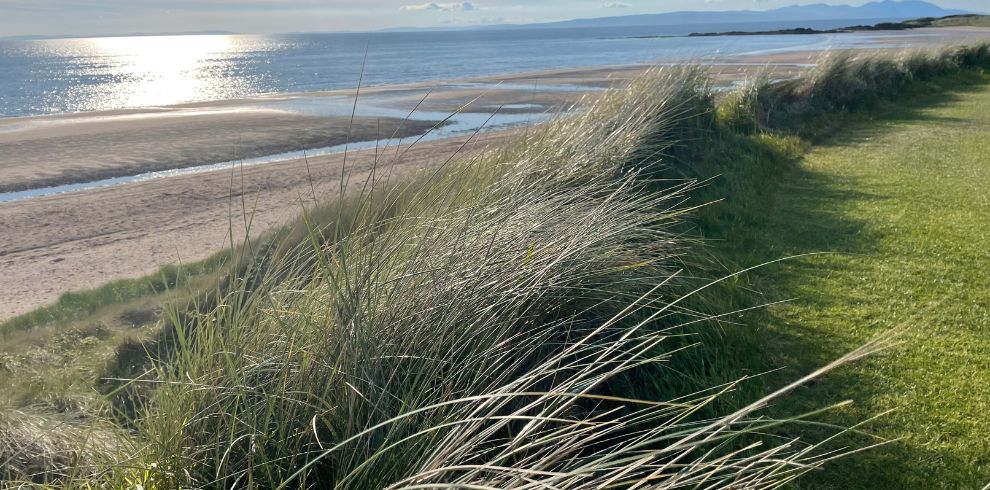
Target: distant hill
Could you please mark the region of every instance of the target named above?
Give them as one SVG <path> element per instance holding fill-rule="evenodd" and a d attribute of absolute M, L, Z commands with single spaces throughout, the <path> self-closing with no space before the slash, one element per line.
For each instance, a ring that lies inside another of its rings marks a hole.
<path fill-rule="evenodd" d="M 527 24 L 503 24 L 458 29 L 487 30 L 510 29 L 614 27 L 663 26 L 754 23 L 767 22 L 786 22 L 836 20 L 900 21 L 925 17 L 939 17 L 971 13 L 966 11 L 942 8 L 934 4 L 918 0 L 906 0 L 902 1 L 884 0 L 858 6 L 817 4 L 792 6 L 764 11 L 685 11 L 655 14 L 647 14 L 572 20 L 559 22 Z M 390 29 L 394 30 L 420 30 L 418 29 Z"/>

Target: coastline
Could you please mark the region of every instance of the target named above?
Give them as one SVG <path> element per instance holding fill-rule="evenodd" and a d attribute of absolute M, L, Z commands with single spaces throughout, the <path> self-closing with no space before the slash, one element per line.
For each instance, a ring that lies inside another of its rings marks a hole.
<path fill-rule="evenodd" d="M 651 64 L 595 66 L 504 74 L 495 76 L 362 87 L 359 91 L 358 111 L 351 125 L 356 89 L 262 94 L 250 97 L 152 107 L 0 118 L 0 203 L 21 198 L 129 182 L 129 177 L 156 178 L 169 176 L 167 171 L 251 160 L 263 163 L 302 158 L 302 151 L 317 150 L 317 155 L 342 151 L 344 142 L 358 148 L 373 148 L 378 140 L 417 136 L 457 111 L 459 119 L 472 119 L 476 127 L 498 112 L 491 125 L 500 128 L 517 125 L 570 109 L 591 93 L 630 80 Z M 823 49 L 783 49 L 697 59 L 697 63 L 712 67 L 724 89 L 758 67 L 772 67 L 775 79 L 788 77 L 813 64 Z M 990 37 L 990 28 L 947 27 L 914 29 L 909 33 L 897 31 L 891 41 L 871 40 L 879 49 L 950 44 Z M 450 132 L 434 132 L 429 139 L 466 134 L 476 129 L 466 120 Z M 56 186 L 66 186 L 42 192 L 27 192 Z M 871 49 L 868 44 L 856 50 Z M 535 118 L 508 117 L 530 115 Z"/>
<path fill-rule="evenodd" d="M 229 245 L 231 228 L 237 241 L 244 236 L 243 214 L 253 212 L 252 235 L 256 236 L 296 216 L 305 204 L 312 201 L 311 183 L 324 198 L 339 192 L 341 153 L 313 157 L 307 162 L 295 159 L 218 170 L 0 203 L 0 227 L 8 231 L 0 236 L 0 274 L 8 285 L 0 306 L 0 321 L 54 301 L 63 293 L 92 287 L 112 280 L 146 275 L 166 264 L 201 260 Z M 295 106 L 353 100 L 355 89 L 337 91 L 263 95 L 246 99 L 184 104 L 169 107 L 44 116 L 32 120 L 58 121 L 37 130 L 34 149 L 39 160 L 27 167 L 0 160 L 0 182 L 9 183 L 14 175 L 19 179 L 38 179 L 31 167 L 44 164 L 43 151 L 50 146 L 57 149 L 63 134 L 104 134 L 104 141 L 89 146 L 91 169 L 109 165 L 100 155 L 121 158 L 133 156 L 114 148 L 116 134 L 120 144 L 128 144 L 121 128 L 156 136 L 137 148 L 142 151 L 162 152 L 172 140 L 174 152 L 182 152 L 182 131 L 187 122 L 204 116 L 203 145 L 238 134 L 239 124 L 258 124 L 257 143 L 270 144 L 281 137 L 263 122 L 283 117 L 287 124 L 340 132 L 350 117 L 330 114 L 308 114 Z M 471 102 L 464 110 L 487 115 L 500 107 L 517 115 L 554 114 L 573 107 L 602 88 L 626 82 L 643 71 L 647 65 L 628 65 L 533 72 L 442 82 L 418 108 L 425 114 L 449 113 Z M 789 77 L 813 64 L 825 52 L 787 50 L 713 59 L 708 62 L 720 86 L 729 87 L 756 71 L 771 69 L 774 77 Z M 412 110 L 438 82 L 361 88 L 359 103 L 400 112 Z M 395 165 L 396 174 L 416 171 L 457 150 L 470 137 L 463 134 L 420 143 Z M 375 148 L 350 152 L 347 171 L 348 178 L 361 181 L 375 165 Z M 383 134 L 380 117 L 370 115 L 350 135 L 353 141 Z M 496 140 L 511 130 L 497 128 L 473 138 L 465 152 Z M 53 171 L 74 175 L 80 168 L 69 165 Z M 0 126 L 15 119 L 23 124 L 27 118 L 0 119 Z M 913 42 L 935 43 L 923 35 Z M 975 32 L 990 38 L 990 29 Z M 177 131 L 169 141 L 167 127 Z M 279 109 L 255 107 L 272 103 Z M 0 132 L 1 139 L 17 131 Z"/>
<path fill-rule="evenodd" d="M 235 164 L 277 163 L 310 156 L 377 147 L 379 143 L 400 144 L 423 138 L 430 141 L 482 131 L 498 130 L 539 122 L 580 105 L 583 99 L 603 89 L 622 84 L 637 76 L 650 65 L 623 65 L 518 73 L 493 77 L 368 87 L 333 91 L 259 95 L 255 97 L 144 108 L 8 118 L 0 118 L 0 204 L 11 201 L 213 170 Z M 711 62 L 723 89 L 766 63 L 758 61 L 751 63 Z M 777 77 L 793 76 L 802 66 L 774 63 Z M 358 98 L 356 117 L 351 117 L 356 94 Z"/>
<path fill-rule="evenodd" d="M 448 131 L 432 131 L 429 140 L 469 133 L 487 121 L 489 127 L 519 125 L 539 116 L 565 111 L 586 96 L 614 83 L 621 83 L 639 73 L 644 67 L 595 68 L 510 75 L 503 77 L 369 87 L 361 88 L 353 118 L 355 89 L 263 95 L 248 98 L 180 104 L 171 106 L 20 117 L 0 119 L 0 202 L 8 201 L 4 195 L 146 174 L 243 161 L 270 157 L 273 162 L 292 160 L 308 150 L 323 150 L 323 154 L 341 152 L 345 143 L 353 148 L 374 147 L 379 140 L 406 142 L 402 138 L 416 139 L 456 113 L 446 124 Z"/>

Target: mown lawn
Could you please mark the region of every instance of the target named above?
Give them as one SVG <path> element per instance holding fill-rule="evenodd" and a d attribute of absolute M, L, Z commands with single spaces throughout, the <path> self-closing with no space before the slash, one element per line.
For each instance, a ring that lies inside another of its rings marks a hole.
<path fill-rule="evenodd" d="M 756 261 L 813 253 L 764 268 L 740 281 L 767 303 L 788 299 L 793 301 L 744 316 L 743 324 L 758 328 L 763 369 L 784 368 L 767 376 L 769 385 L 790 380 L 889 330 L 902 329 L 901 344 L 884 354 L 841 369 L 813 385 L 802 388 L 779 407 L 780 414 L 817 408 L 823 404 L 851 398 L 856 404 L 827 416 L 827 422 L 848 425 L 887 411 L 894 411 L 865 426 L 868 431 L 897 442 L 840 461 L 800 482 L 806 488 L 981 488 L 990 482 L 990 88 L 984 83 L 963 85 L 940 95 L 919 95 L 911 102 L 883 109 L 873 121 L 858 119 L 829 140 L 816 145 L 760 197 L 763 205 L 747 207 L 759 215 L 743 217 L 737 226 L 714 236 L 712 248 L 719 261 L 731 267 L 751 266 Z M 869 443 L 866 437 L 845 443 Z"/>

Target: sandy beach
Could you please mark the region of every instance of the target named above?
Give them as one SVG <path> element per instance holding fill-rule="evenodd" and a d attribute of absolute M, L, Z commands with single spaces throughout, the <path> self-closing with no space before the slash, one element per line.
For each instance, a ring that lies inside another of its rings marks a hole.
<path fill-rule="evenodd" d="M 383 135 L 418 135 L 436 123 L 435 117 L 405 121 L 396 115 L 414 108 L 428 116 L 456 111 L 480 115 L 493 113 L 528 115 L 551 114 L 568 109 L 605 87 L 622 84 L 643 71 L 646 65 L 588 68 L 508 75 L 493 78 L 361 88 L 360 102 L 369 106 L 390 109 L 353 119 L 340 111 L 353 101 L 354 90 L 261 96 L 253 98 L 143 109 L 22 118 L 0 119 L 0 193 L 210 164 L 314 148 L 332 147 L 348 141 L 372 141 Z M 0 321 L 51 302 L 65 292 L 94 287 L 111 280 L 145 275 L 165 264 L 201 260 L 230 244 L 229 224 L 233 223 L 235 240 L 243 236 L 243 214 L 253 211 L 252 234 L 259 234 L 297 215 L 304 204 L 312 201 L 311 181 L 324 197 L 339 192 L 342 154 L 327 154 L 304 161 L 297 159 L 243 166 L 229 165 L 224 169 L 0 203 Z M 815 62 L 821 51 L 758 54 L 719 60 L 710 65 L 718 84 L 727 87 L 757 70 L 771 69 L 774 77 L 789 77 Z M 394 165 L 398 173 L 412 172 L 456 151 L 470 136 L 465 134 L 419 143 Z M 373 149 L 351 152 L 347 168 L 349 178 L 360 180 L 373 168 L 377 151 Z M 494 131 L 472 138 L 471 148 L 498 139 L 507 131 Z M 960 39 L 990 36 L 990 30 L 961 30 Z M 917 31 L 914 43 L 938 44 L 925 29 Z M 330 109 L 312 112 L 307 108 L 325 103 Z"/>
<path fill-rule="evenodd" d="M 53 301 L 64 292 L 94 287 L 112 280 L 150 274 L 162 265 L 200 260 L 230 245 L 229 231 L 232 226 L 236 243 L 244 237 L 244 217 L 250 215 L 254 237 L 297 216 L 314 199 L 311 183 L 322 200 L 338 193 L 343 155 L 330 155 L 305 162 L 296 160 L 277 164 L 237 167 L 230 170 L 197 174 L 11 202 L 0 205 L 0 280 L 3 284 L 4 298 L 0 305 L 0 318 L 7 318 Z M 421 168 L 458 150 L 469 137 L 461 137 L 418 145 L 393 162 L 396 148 L 380 161 L 392 167 L 396 176 Z M 364 150 L 348 155 L 347 177 L 361 183 L 375 165 L 376 151 Z M 477 138 L 465 149 L 485 144 L 500 135 L 495 133 Z"/>

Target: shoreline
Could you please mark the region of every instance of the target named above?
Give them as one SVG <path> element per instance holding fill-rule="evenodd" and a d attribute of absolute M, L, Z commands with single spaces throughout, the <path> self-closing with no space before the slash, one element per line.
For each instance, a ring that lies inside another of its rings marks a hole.
<path fill-rule="evenodd" d="M 479 129 L 488 132 L 540 122 L 579 106 L 583 99 L 608 87 L 624 84 L 652 65 L 623 65 L 518 73 L 496 77 L 455 80 L 435 85 L 420 83 L 361 88 L 356 118 L 350 118 L 356 89 L 321 92 L 304 92 L 166 106 L 0 119 L 0 181 L 0 204 L 66 192 L 77 192 L 95 188 L 220 169 L 235 164 L 267 164 L 314 156 L 375 147 L 381 143 L 402 144 L 425 137 L 426 142 L 469 133 Z M 732 63 L 721 61 L 711 63 L 725 88 L 754 68 L 766 63 Z M 788 67 L 781 63 L 780 70 L 793 72 L 798 66 Z M 436 125 L 450 117 L 441 128 Z"/>
<path fill-rule="evenodd" d="M 361 88 L 355 117 L 351 118 L 356 89 L 264 95 L 255 97 L 152 107 L 8 118 L 0 118 L 0 203 L 49 194 L 45 189 L 62 186 L 66 192 L 102 186 L 99 180 L 111 184 L 130 182 L 132 177 L 151 177 L 156 173 L 169 178 L 168 172 L 253 160 L 263 163 L 301 158 L 303 151 L 317 150 L 317 154 L 342 151 L 344 146 L 369 149 L 381 141 L 411 142 L 449 118 L 428 140 L 469 133 L 486 123 L 497 129 L 533 122 L 578 104 L 582 97 L 639 74 L 646 66 L 627 67 L 599 67 L 448 81 L 440 84 L 420 83 Z M 533 90 L 521 80 L 532 81 Z"/>

